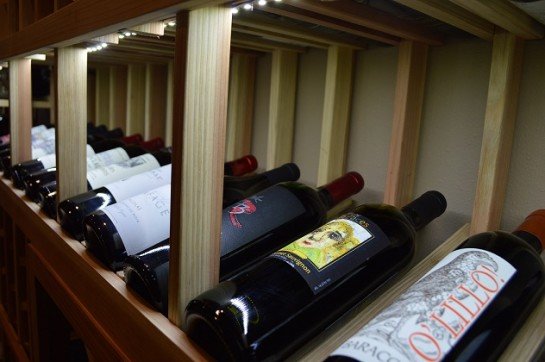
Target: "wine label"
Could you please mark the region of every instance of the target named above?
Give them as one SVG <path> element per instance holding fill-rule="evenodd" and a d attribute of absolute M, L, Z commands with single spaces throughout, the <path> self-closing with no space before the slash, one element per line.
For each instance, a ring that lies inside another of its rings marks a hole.
<path fill-rule="evenodd" d="M 53 154 L 49 154 L 39 158 L 39 160 L 43 165 L 45 169 L 51 168 L 56 166 L 56 155 L 54 152 Z M 91 146 L 87 145 L 86 146 L 87 155 L 88 159 L 91 156 L 95 155 L 95 153 Z"/>
<path fill-rule="evenodd" d="M 334 352 L 333 356 L 346 356 L 362 361 L 435 361 L 442 360 L 500 292 L 516 271 L 508 262 L 493 253 L 479 249 L 468 248 L 454 251 L 441 261 L 423 277 L 372 320 L 362 329 Z"/>
<path fill-rule="evenodd" d="M 171 166 L 170 164 L 136 175 L 132 176 L 110 184 L 106 185 L 105 186 L 113 196 L 117 203 L 118 202 L 171 183 Z"/>
<path fill-rule="evenodd" d="M 234 204 L 223 210 L 222 221 L 221 246 L 221 257 L 252 241 L 261 236 L 304 213 L 305 208 L 296 196 L 282 186 L 273 186 L 251 197 Z"/>
<path fill-rule="evenodd" d="M 110 219 L 116 228 L 122 240 L 128 255 L 132 255 L 140 252 L 168 238 L 170 233 L 170 205 L 171 189 L 170 184 L 153 190 L 144 194 L 139 195 L 106 207 L 103 211 Z"/>
<path fill-rule="evenodd" d="M 315 230 L 293 242 L 269 256 L 286 262 L 304 278 L 314 294 L 320 293 L 323 289 L 347 275 L 364 262 L 386 248 L 389 244 L 389 240 L 382 230 L 374 223 L 361 215 L 350 213 L 329 222 Z"/>
<path fill-rule="evenodd" d="M 118 163 L 129 160 L 130 158 L 126 151 L 122 147 L 116 148 L 92 155 L 91 157 L 87 156 L 87 170 L 92 170 Z"/>
<path fill-rule="evenodd" d="M 31 136 L 32 142 L 38 142 L 42 140 L 51 140 L 55 139 L 55 130 L 54 128 L 50 128 L 45 130 L 41 132 L 38 132 L 34 134 L 31 133 Z"/>
<path fill-rule="evenodd" d="M 42 140 L 32 145 L 32 159 L 40 158 L 41 157 L 55 153 L 55 138 L 47 140 Z"/>
<path fill-rule="evenodd" d="M 47 127 L 44 125 L 40 125 L 31 128 L 31 136 L 37 135 L 38 134 L 47 130 Z"/>
<path fill-rule="evenodd" d="M 91 187 L 94 189 L 130 176 L 134 175 L 160 167 L 160 164 L 154 156 L 150 154 L 145 154 L 130 159 L 126 161 L 93 170 L 87 171 L 87 180 Z"/>

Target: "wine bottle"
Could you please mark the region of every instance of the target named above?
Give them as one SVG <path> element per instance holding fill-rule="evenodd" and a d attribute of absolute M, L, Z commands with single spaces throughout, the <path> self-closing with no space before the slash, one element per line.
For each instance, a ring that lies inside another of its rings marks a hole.
<path fill-rule="evenodd" d="M 0 150 L 10 149 L 10 133 L 3 135 L 0 138 Z M 37 125 L 39 126 L 32 127 L 31 130 L 31 139 L 33 139 L 35 135 L 36 135 L 44 131 L 48 128 L 46 125 Z"/>
<path fill-rule="evenodd" d="M 138 175 L 109 184 L 99 188 L 70 198 L 60 203 L 58 209 L 59 221 L 64 230 L 80 241 L 84 239 L 83 228 L 83 222 L 84 218 L 93 212 L 104 208 L 115 203 L 170 183 L 171 179 L 171 165 L 166 165 L 159 169 L 155 169 Z M 254 156 L 248 155 L 238 159 L 225 163 L 224 169 L 231 174 L 242 174 L 253 171 L 257 168 L 257 161 Z M 50 216 L 55 214 L 54 210 L 55 200 L 52 196 L 52 185 L 49 184 L 40 191 L 42 198 L 42 206 L 45 212 Z"/>
<path fill-rule="evenodd" d="M 121 138 L 122 139 L 111 139 L 107 138 L 103 140 L 91 142 L 87 147 L 87 170 L 94 169 L 127 160 L 132 157 L 145 153 L 145 151 L 155 151 L 165 146 L 162 138 L 155 138 L 143 143 L 140 133 L 135 135 Z M 44 169 L 54 168 L 56 165 L 56 155 L 55 153 L 32 160 L 28 161 L 12 166 L 11 177 L 16 187 L 22 189 L 24 188 L 24 180 L 31 174 Z M 130 152 L 125 149 L 124 147 L 128 148 Z M 138 146 L 133 144 L 138 143 Z"/>
<path fill-rule="evenodd" d="M 220 280 L 229 278 L 291 241 L 323 224 L 326 220 L 327 211 L 341 201 L 362 190 L 364 183 L 363 178 L 357 172 L 350 172 L 317 190 L 296 182 L 278 184 L 241 202 L 223 210 L 223 217 L 221 239 Z M 125 270 L 130 270 L 131 277 L 126 277 L 127 284 L 142 293 L 141 295 L 159 310 L 166 314 L 167 307 L 166 303 L 167 297 L 166 280 L 160 280 L 168 275 L 168 247 L 162 247 L 156 253 L 152 251 L 127 257 L 125 261 Z M 156 280 L 151 284 L 149 280 Z M 143 292 L 148 288 L 148 292 Z"/>
<path fill-rule="evenodd" d="M 444 212 L 447 205 L 443 195 L 436 191 L 429 191 L 400 210 L 390 205 L 361 205 L 352 212 L 331 221 L 273 253 L 260 263 L 221 283 L 191 301 L 186 308 L 185 331 L 213 357 L 224 360 L 250 360 L 281 359 L 312 337 L 327 327 L 408 263 L 414 252 L 416 231 Z"/>
<path fill-rule="evenodd" d="M 104 152 L 87 159 L 87 170 L 88 186 L 92 189 L 94 184 L 96 188 L 108 183 L 142 172 L 159 167 L 153 156 L 146 156 L 147 150 L 141 146 L 128 145 Z M 26 195 L 34 201 L 38 202 L 40 198 L 39 193 L 41 186 L 56 180 L 56 168 L 54 167 L 35 172 L 23 178 L 23 181 Z M 168 153 L 160 151 L 155 151 L 159 155 Z M 157 140 L 152 140 L 151 143 L 155 144 Z M 170 153 L 169 160 L 165 164 L 170 162 Z"/>
<path fill-rule="evenodd" d="M 106 265 L 115 270 L 120 269 L 125 256 L 138 253 L 168 238 L 170 230 L 170 185 L 166 185 L 159 188 L 112 205 L 91 214 L 84 219 L 84 231 L 88 249 L 92 252 Z M 295 164 L 287 164 L 265 173 L 275 175 L 274 179 L 278 182 L 299 178 L 299 170 Z M 270 197 L 278 197 L 273 202 L 281 203 L 282 194 L 276 194 Z M 283 201 L 289 202 L 289 198 Z M 278 217 L 285 217 L 285 214 Z"/>
<path fill-rule="evenodd" d="M 447 360 L 496 361 L 542 296 L 545 290 L 545 268 L 539 255 L 545 244 L 545 210 L 538 210 L 529 215 L 523 223 L 511 234 L 504 232 L 487 232 L 471 236 L 456 250 L 448 255 L 365 326 L 332 354 L 328 361 L 344 360 L 349 361 L 379 361 L 378 355 L 370 351 L 380 351 L 381 358 L 398 361 L 430 361 Z"/>

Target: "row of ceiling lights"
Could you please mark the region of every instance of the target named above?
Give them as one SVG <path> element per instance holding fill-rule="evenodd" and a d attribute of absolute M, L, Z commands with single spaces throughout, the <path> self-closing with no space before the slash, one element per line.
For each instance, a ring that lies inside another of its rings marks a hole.
<path fill-rule="evenodd" d="M 266 0 L 258 0 L 254 2 L 245 3 L 231 9 L 232 14 L 238 14 L 241 8 L 244 10 L 249 11 L 253 10 L 254 6 L 254 3 L 257 3 L 258 6 L 264 6 L 269 2 Z M 282 2 L 282 0 L 272 0 L 275 2 Z"/>

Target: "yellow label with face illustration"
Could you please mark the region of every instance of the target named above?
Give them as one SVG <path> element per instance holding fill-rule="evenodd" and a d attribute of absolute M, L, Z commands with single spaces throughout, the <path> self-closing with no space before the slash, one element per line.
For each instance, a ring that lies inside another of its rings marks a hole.
<path fill-rule="evenodd" d="M 388 239 L 376 225 L 359 214 L 347 214 L 339 218 L 327 223 L 304 236 L 296 240 L 269 256 L 284 261 L 297 270 L 305 279 L 315 294 L 328 285 L 345 275 L 370 257 L 378 252 L 388 245 Z"/>

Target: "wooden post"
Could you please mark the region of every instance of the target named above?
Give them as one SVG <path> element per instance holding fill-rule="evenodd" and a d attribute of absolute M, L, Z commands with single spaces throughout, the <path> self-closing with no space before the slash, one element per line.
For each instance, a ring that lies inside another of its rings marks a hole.
<path fill-rule="evenodd" d="M 88 69 L 87 92 L 87 122 L 91 122 L 91 123 L 96 125 L 96 70 L 94 69 Z"/>
<path fill-rule="evenodd" d="M 11 163 L 15 164 L 32 159 L 31 150 L 32 105 L 31 80 L 31 59 L 16 59 L 9 62 L 10 89 L 9 96 L 10 119 L 11 155 Z"/>
<path fill-rule="evenodd" d="M 384 199 L 385 203 L 397 206 L 403 206 L 413 198 L 413 189 L 419 140 L 421 114 L 424 94 L 428 46 L 424 44 L 411 41 L 401 41 L 398 50 L 398 60 L 397 79 L 394 102 L 393 123 Z"/>
<path fill-rule="evenodd" d="M 250 153 L 251 147 L 252 130 L 254 102 L 254 96 L 256 65 L 256 55 L 235 53 L 231 57 L 231 65 L 229 85 L 229 96 L 227 126 L 226 153 L 226 160 L 232 160 L 241 157 Z"/>
<path fill-rule="evenodd" d="M 508 33 L 499 33 L 494 36 L 490 77 L 487 104 L 485 115 L 484 127 L 478 178 L 471 227 L 471 234 L 475 233 L 499 229 L 508 178 L 508 173 L 516 116 L 523 50 L 523 41 L 515 35 Z"/>
<path fill-rule="evenodd" d="M 145 90 L 145 110 L 144 119 L 145 129 L 144 138 L 148 139 L 156 137 L 161 137 L 165 134 L 166 111 L 167 82 L 168 70 L 164 65 L 158 64 L 147 64 L 146 67 Z"/>
<path fill-rule="evenodd" d="M 127 116 L 126 133 L 128 134 L 141 133 L 143 136 L 145 129 L 144 125 L 145 99 L 145 89 L 146 69 L 145 65 L 129 64 L 128 69 L 127 96 Z"/>
<path fill-rule="evenodd" d="M 174 81 L 173 77 L 174 69 L 174 62 L 169 60 L 167 71 L 167 87 L 166 104 L 165 127 L 165 133 L 164 140 L 166 146 L 172 146 L 173 113 L 173 109 Z"/>
<path fill-rule="evenodd" d="M 127 67 L 122 65 L 110 66 L 109 101 L 109 128 L 113 129 L 117 127 L 125 128 L 127 117 Z"/>
<path fill-rule="evenodd" d="M 345 171 L 345 164 L 350 114 L 354 56 L 354 50 L 350 48 L 334 45 L 329 47 L 328 52 L 322 124 L 320 154 L 317 181 L 317 185 L 322 185 L 342 175 Z"/>
<path fill-rule="evenodd" d="M 57 203 L 67 198 L 87 191 L 86 166 L 86 140 L 87 130 L 86 126 L 87 108 L 87 49 L 72 47 L 65 48 L 57 48 L 55 53 L 56 65 L 56 78 L 57 94 L 56 105 L 57 115 L 56 138 L 57 192 Z"/>
<path fill-rule="evenodd" d="M 96 118 L 96 125 L 103 125 L 110 126 L 110 67 L 97 67 L 96 72 L 96 83 L 95 87 L 96 95 L 96 100 L 95 104 L 96 108 L 95 114 Z"/>
<path fill-rule="evenodd" d="M 270 169 L 292 160 L 294 120 L 296 86 L 297 80 L 297 64 L 298 56 L 296 52 L 285 50 L 274 50 L 272 56 L 269 116 L 269 125 L 267 155 L 267 168 Z"/>
<path fill-rule="evenodd" d="M 230 41 L 232 16 L 229 7 L 210 7 L 177 14 L 176 50 L 174 70 L 175 74 L 175 91 L 174 104 L 172 209 L 169 295 L 169 317 L 175 324 L 181 324 L 185 307 L 192 298 L 217 284 L 219 277 L 219 267 L 223 174 L 227 109 Z"/>

